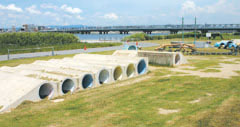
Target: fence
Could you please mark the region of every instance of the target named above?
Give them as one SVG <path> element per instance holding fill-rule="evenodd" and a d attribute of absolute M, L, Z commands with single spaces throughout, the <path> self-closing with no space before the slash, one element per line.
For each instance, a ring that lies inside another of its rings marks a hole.
<path fill-rule="evenodd" d="M 25 51 L 34 50 L 47 49 L 51 49 L 51 55 L 54 56 L 54 47 L 40 47 L 42 48 L 39 47 L 37 48 L 32 48 L 18 49 L 8 49 L 8 52 L 7 57 L 9 61 L 10 59 L 11 52 L 18 51 Z"/>

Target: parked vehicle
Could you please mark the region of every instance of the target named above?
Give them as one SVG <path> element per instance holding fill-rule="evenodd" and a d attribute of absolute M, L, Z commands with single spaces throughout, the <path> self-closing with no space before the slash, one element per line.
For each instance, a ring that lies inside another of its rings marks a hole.
<path fill-rule="evenodd" d="M 227 46 L 230 41 L 228 40 L 222 40 L 222 41 L 215 43 L 214 47 L 220 48 L 218 49 L 225 48 Z"/>

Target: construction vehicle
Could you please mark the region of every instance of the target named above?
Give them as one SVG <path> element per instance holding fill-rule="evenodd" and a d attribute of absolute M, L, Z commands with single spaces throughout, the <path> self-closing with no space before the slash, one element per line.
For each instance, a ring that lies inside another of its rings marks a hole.
<path fill-rule="evenodd" d="M 158 51 L 162 51 L 177 52 L 181 52 L 185 53 L 185 51 L 188 55 L 189 53 L 192 54 L 194 52 L 196 52 L 196 49 L 194 44 L 186 44 L 181 43 L 177 44 L 164 44 L 154 50 Z"/>

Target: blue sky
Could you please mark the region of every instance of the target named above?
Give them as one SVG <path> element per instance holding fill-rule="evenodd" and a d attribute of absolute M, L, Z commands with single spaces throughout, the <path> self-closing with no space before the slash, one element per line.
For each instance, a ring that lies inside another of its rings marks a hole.
<path fill-rule="evenodd" d="M 104 26 L 115 25 L 146 25 L 177 24 L 181 24 L 181 17 L 184 16 L 186 23 L 190 24 L 194 22 L 194 18 L 196 15 L 198 19 L 198 23 L 204 24 L 205 23 L 234 23 L 232 24 L 240 23 L 240 0 L 166 0 L 98 0 L 2 0 L 0 3 L 0 27 L 20 26 L 23 24 L 52 25 L 77 25 L 75 24 L 92 25 Z"/>

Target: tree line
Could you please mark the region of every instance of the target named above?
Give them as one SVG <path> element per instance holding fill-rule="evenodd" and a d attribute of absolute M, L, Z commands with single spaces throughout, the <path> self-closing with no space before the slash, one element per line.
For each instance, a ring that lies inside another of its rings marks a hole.
<path fill-rule="evenodd" d="M 15 47 L 34 46 L 41 46 L 39 47 L 46 46 L 62 44 L 66 44 L 79 42 L 79 39 L 75 35 L 66 33 L 41 33 L 39 32 L 35 33 L 31 33 L 25 32 L 23 33 L 1 33 L 0 36 L 0 44 L 1 48 Z"/>
<path fill-rule="evenodd" d="M 151 36 L 147 34 L 143 33 L 135 33 L 137 34 L 133 34 L 124 38 L 123 37 L 123 41 L 137 41 L 154 40 L 171 39 L 182 38 L 182 34 L 181 33 L 179 34 L 160 35 Z M 229 34 L 227 33 L 212 33 L 212 37 L 209 39 L 223 39 L 236 38 L 236 39 L 240 38 L 239 33 L 232 33 L 234 34 L 230 33 Z M 196 38 L 198 39 L 202 38 L 200 39 L 207 39 L 206 34 L 207 33 L 198 33 L 200 32 L 196 33 Z M 184 38 L 194 38 L 195 35 L 194 32 L 190 32 L 188 33 L 184 33 Z"/>

